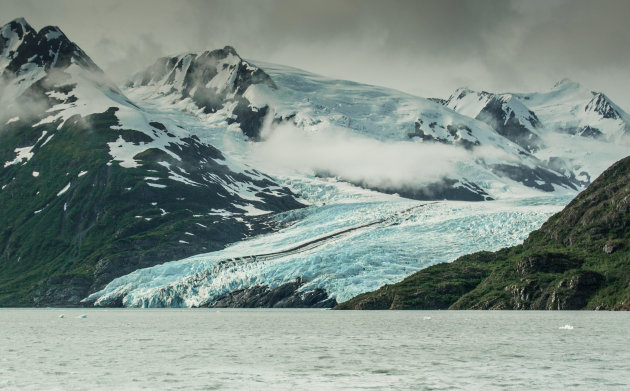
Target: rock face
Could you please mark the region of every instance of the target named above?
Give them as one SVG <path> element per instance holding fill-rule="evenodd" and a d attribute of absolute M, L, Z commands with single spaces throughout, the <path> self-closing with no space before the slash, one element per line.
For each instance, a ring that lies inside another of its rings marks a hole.
<path fill-rule="evenodd" d="M 523 244 L 493 253 L 482 252 L 465 256 L 451 263 L 436 265 L 420 271 L 397 284 L 385 286 L 374 292 L 363 294 L 338 305 L 336 309 L 521 309 L 540 310 L 593 309 L 630 310 L 630 156 L 614 164 L 580 194 L 562 211 L 553 216 L 538 230 L 533 232 Z"/>
<path fill-rule="evenodd" d="M 519 100 L 511 94 L 495 94 L 487 92 L 477 92 L 463 88 L 458 90 L 445 101 L 444 105 L 456 111 L 484 122 L 491 126 L 496 132 L 514 142 L 530 152 L 534 152 L 542 146 L 542 141 L 535 131 L 542 126 L 536 114 L 528 108 Z"/>
<path fill-rule="evenodd" d="M 207 304 L 206 307 L 241 308 L 333 308 L 337 303 L 334 298 L 329 298 L 327 292 L 320 288 L 306 292 L 300 292 L 299 290 L 304 284 L 299 277 L 296 281 L 284 284 L 272 289 L 267 286 L 258 285 L 250 288 L 235 291 L 213 302 Z"/>
<path fill-rule="evenodd" d="M 56 26 L 47 26 L 37 32 L 23 19 L 17 19 L 4 26 L 0 32 L 0 42 L 4 41 L 4 45 L 0 45 L 0 57 L 3 57 L 2 61 L 6 63 L 2 73 L 5 78 L 14 77 L 34 66 L 41 67 L 46 71 L 56 69 L 65 69 L 73 62 L 92 71 L 101 71 L 94 62 Z"/>
<path fill-rule="evenodd" d="M 227 46 L 222 49 L 197 53 L 190 53 L 173 57 L 163 57 L 146 70 L 136 75 L 126 86 L 132 88 L 145 87 L 155 94 L 170 96 L 178 102 L 189 98 L 204 113 L 209 114 L 222 110 L 226 111 L 228 122 L 238 124 L 245 135 L 255 140 L 259 139 L 263 121 L 268 112 L 268 106 L 255 107 L 244 95 L 251 85 L 263 85 L 271 89 L 277 88 L 272 79 L 261 69 L 243 60 L 232 47 Z"/>
<path fill-rule="evenodd" d="M 622 119 L 622 115 L 619 111 L 609 99 L 602 93 L 594 93 L 593 98 L 586 105 L 584 109 L 585 112 L 593 112 L 599 114 L 602 118 L 609 119 L 613 119 L 617 120 Z"/>

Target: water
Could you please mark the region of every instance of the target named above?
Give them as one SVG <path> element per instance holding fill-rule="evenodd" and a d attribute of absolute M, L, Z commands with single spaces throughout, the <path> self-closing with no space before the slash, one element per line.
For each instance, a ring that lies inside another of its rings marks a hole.
<path fill-rule="evenodd" d="M 316 390 L 395 389 L 404 390 L 620 390 L 630 388 L 629 313 L 591 312 L 484 312 L 408 311 L 344 312 L 312 310 L 206 310 L 1 309 L 0 314 L 0 388 L 46 390 L 139 389 Z"/>

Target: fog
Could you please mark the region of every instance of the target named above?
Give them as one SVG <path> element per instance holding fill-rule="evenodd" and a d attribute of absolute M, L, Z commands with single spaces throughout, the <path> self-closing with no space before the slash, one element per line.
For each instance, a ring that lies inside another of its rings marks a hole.
<path fill-rule="evenodd" d="M 380 141 L 355 134 L 347 129 L 332 126 L 319 129 L 315 131 L 299 128 L 290 123 L 284 123 L 276 125 L 267 124 L 260 135 L 265 142 L 253 144 L 253 157 L 266 165 L 266 169 L 276 172 L 299 170 L 304 173 L 335 177 L 354 183 L 366 184 L 368 187 L 395 190 L 401 188 L 418 188 L 424 185 L 441 181 L 445 177 L 458 178 L 458 168 L 477 159 L 491 159 L 505 162 L 514 161 L 515 157 L 495 147 L 480 147 L 470 151 L 463 148 L 440 143 L 399 141 Z"/>

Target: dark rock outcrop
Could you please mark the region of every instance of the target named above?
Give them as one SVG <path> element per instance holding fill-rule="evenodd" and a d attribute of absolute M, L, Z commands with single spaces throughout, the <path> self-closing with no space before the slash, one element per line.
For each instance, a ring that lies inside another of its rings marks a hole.
<path fill-rule="evenodd" d="M 312 290 L 301 292 L 300 289 L 305 283 L 299 278 L 294 281 L 283 284 L 275 288 L 270 289 L 268 286 L 258 285 L 252 287 L 231 292 L 227 295 L 212 302 L 207 304 L 207 307 L 240 308 L 333 308 L 337 303 L 334 298 L 329 298 L 327 292 L 320 288 Z"/>
<path fill-rule="evenodd" d="M 231 111 L 227 115 L 227 120 L 229 124 L 235 123 L 239 125 L 244 134 L 253 140 L 259 140 L 263 121 L 269 110 L 268 106 L 255 107 L 243 94 L 253 85 L 263 85 L 271 89 L 277 89 L 276 85 L 269 75 L 259 68 L 242 59 L 231 46 L 227 46 L 222 49 L 197 53 L 193 53 L 172 57 L 164 57 L 159 59 L 151 66 L 137 75 L 127 83 L 127 87 L 139 87 L 148 86 L 155 87 L 158 94 L 172 94 L 179 100 L 189 98 L 206 114 L 213 113 L 231 107 Z"/>

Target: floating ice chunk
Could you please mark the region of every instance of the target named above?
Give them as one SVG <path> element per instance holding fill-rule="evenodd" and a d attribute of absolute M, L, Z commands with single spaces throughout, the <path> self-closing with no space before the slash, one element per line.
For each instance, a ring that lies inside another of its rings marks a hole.
<path fill-rule="evenodd" d="M 153 183 L 148 183 L 147 181 L 147 185 L 152 186 L 150 187 L 161 188 L 166 188 L 167 186 L 165 185 Z"/>
<path fill-rule="evenodd" d="M 82 314 L 77 317 L 78 318 L 82 319 L 87 318 L 87 315 L 86 314 Z"/>
<path fill-rule="evenodd" d="M 191 244 L 188 242 L 183 240 L 179 240 L 179 243 L 184 244 Z"/>
<path fill-rule="evenodd" d="M 86 174 L 87 174 L 88 171 L 80 171 L 77 176 L 80 177 Z"/>
<path fill-rule="evenodd" d="M 431 320 L 431 317 L 429 316 L 425 316 L 424 315 L 423 320 Z"/>
<path fill-rule="evenodd" d="M 14 118 L 10 118 L 6 123 L 7 124 L 18 121 L 19 119 L 19 117 L 12 117 Z"/>
<path fill-rule="evenodd" d="M 40 173 L 36 171 L 33 171 L 32 174 L 33 177 L 39 177 Z"/>
<path fill-rule="evenodd" d="M 66 316 L 64 314 L 60 314 L 59 317 L 59 318 L 63 318 Z"/>
<path fill-rule="evenodd" d="M 566 324 L 566 325 L 559 327 L 559 329 L 568 330 L 573 330 L 574 327 L 572 325 Z"/>

